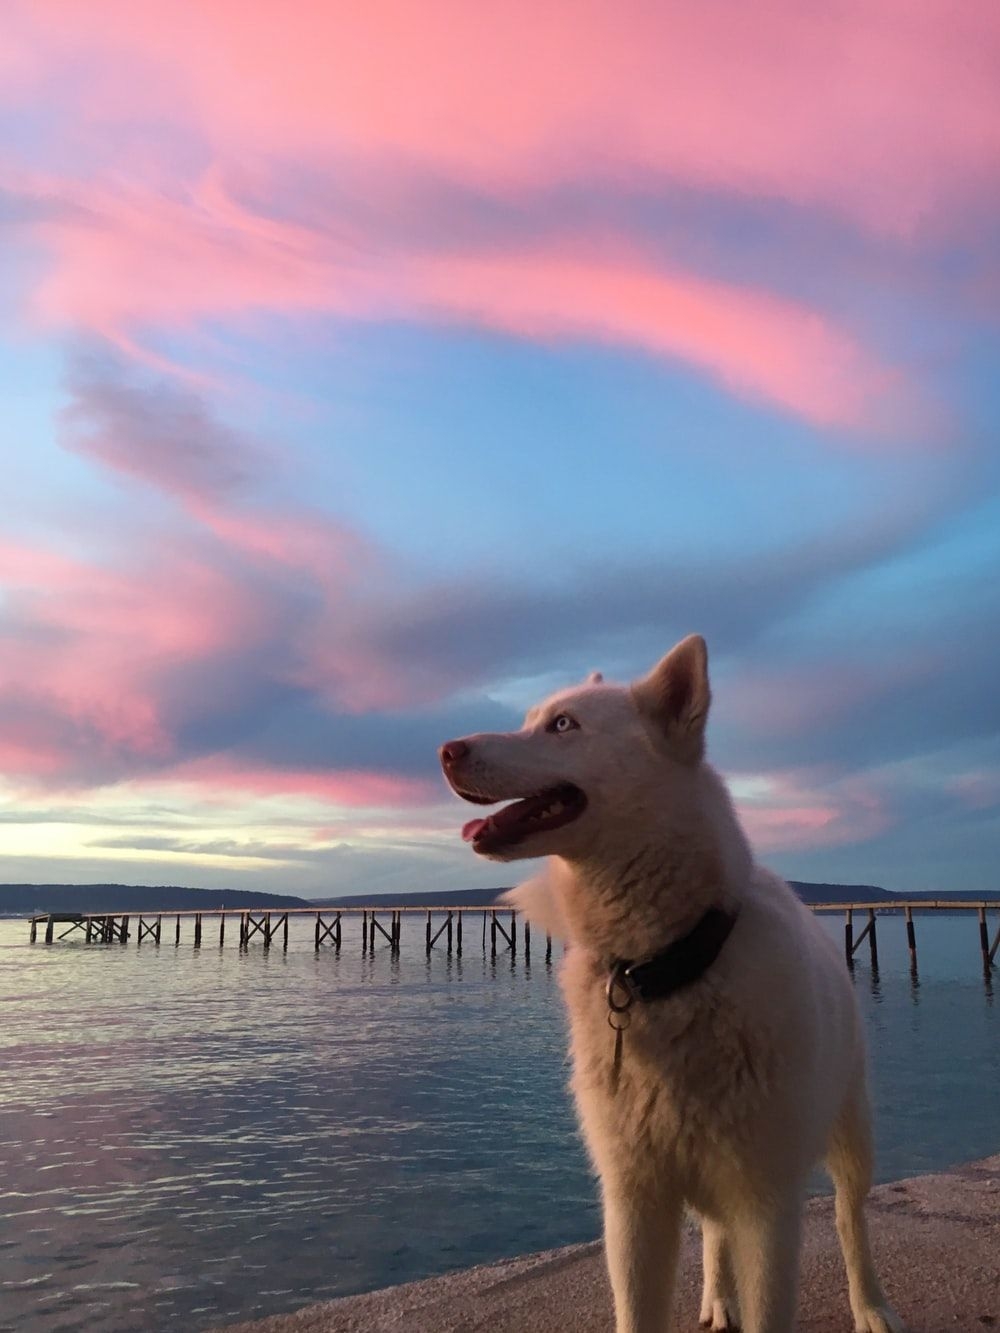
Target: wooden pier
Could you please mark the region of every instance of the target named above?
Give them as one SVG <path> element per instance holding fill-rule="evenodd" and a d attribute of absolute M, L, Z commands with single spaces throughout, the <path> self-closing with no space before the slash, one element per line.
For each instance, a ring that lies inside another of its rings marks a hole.
<path fill-rule="evenodd" d="M 980 960 L 987 978 L 992 973 L 1000 947 L 1000 924 L 991 940 L 988 913 L 991 909 L 1000 913 L 1000 903 L 993 901 L 902 900 L 892 903 L 837 903 L 812 905 L 812 910 L 817 913 L 844 912 L 844 943 L 845 959 L 849 967 L 853 967 L 857 951 L 867 938 L 872 971 L 877 974 L 879 966 L 877 927 L 878 918 L 902 915 L 905 926 L 911 973 L 916 973 L 918 964 L 915 912 L 950 912 L 976 914 Z M 854 934 L 854 913 L 862 913 L 868 918 L 859 935 Z"/>
<path fill-rule="evenodd" d="M 432 905 L 428 906 L 319 908 L 194 910 L 130 913 L 39 913 L 30 917 L 30 942 L 35 944 L 41 932 L 46 945 L 80 934 L 86 943 L 128 943 L 133 936 L 138 946 L 148 941 L 157 946 L 164 942 L 164 922 L 168 922 L 166 939 L 173 925 L 173 945 L 180 946 L 183 934 L 197 948 L 216 938 L 220 948 L 225 946 L 228 920 L 237 919 L 239 949 L 246 950 L 256 941 L 267 951 L 279 940 L 283 951 L 288 949 L 290 919 L 308 918 L 313 921 L 313 939 L 316 952 L 329 947 L 339 952 L 344 944 L 344 918 L 360 918 L 362 953 L 369 954 L 382 947 L 397 955 L 402 949 L 402 924 L 404 916 L 425 917 L 424 944 L 428 956 L 435 950 L 462 956 L 467 918 L 482 916 L 483 952 L 495 957 L 500 952 L 531 954 L 531 930 L 527 920 L 519 925 L 517 911 L 500 907 L 453 907 Z M 552 937 L 546 934 L 545 961 L 552 961 Z"/>
<path fill-rule="evenodd" d="M 287 951 L 290 919 L 311 919 L 315 952 L 330 948 L 339 953 L 344 944 L 344 920 L 360 917 L 362 953 L 366 955 L 382 948 L 399 955 L 402 947 L 404 917 L 424 919 L 423 944 L 428 957 L 436 950 L 462 957 L 467 924 L 481 919 L 481 952 L 495 959 L 500 952 L 531 959 L 531 925 L 510 908 L 435 905 L 386 907 L 361 905 L 335 908 L 307 908 L 157 912 L 41 913 L 30 917 L 30 942 L 36 943 L 41 932 L 46 945 L 72 937 L 89 944 L 127 944 L 133 937 L 137 945 L 163 945 L 165 920 L 174 946 L 180 946 L 183 934 L 197 948 L 216 939 L 219 948 L 225 947 L 228 922 L 238 927 L 230 932 L 243 952 L 258 942 L 265 952 L 277 943 Z M 978 954 L 988 978 L 1000 952 L 1000 902 L 910 899 L 892 903 L 849 902 L 816 904 L 810 909 L 819 914 L 844 913 L 844 952 L 847 965 L 853 968 L 859 948 L 867 941 L 872 971 L 878 972 L 878 919 L 901 917 L 904 922 L 911 969 L 915 974 L 918 960 L 915 914 L 954 913 L 973 915 L 978 928 Z M 551 963 L 553 940 L 546 934 L 544 959 Z M 991 938 L 989 912 L 997 912 L 997 924 Z M 866 923 L 856 936 L 855 917 Z"/>

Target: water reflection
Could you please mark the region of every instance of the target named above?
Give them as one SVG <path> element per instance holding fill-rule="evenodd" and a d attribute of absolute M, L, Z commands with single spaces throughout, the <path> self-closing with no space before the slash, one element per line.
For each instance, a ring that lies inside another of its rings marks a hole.
<path fill-rule="evenodd" d="M 564 1026 L 556 969 L 543 965 L 544 937 L 533 938 L 530 964 L 522 945 L 489 958 L 489 940 L 466 918 L 462 958 L 437 947 L 427 956 L 421 932 L 406 922 L 399 955 L 384 941 L 362 956 L 360 928 L 345 924 L 342 949 L 313 950 L 313 922 L 293 924 L 289 950 L 204 947 L 116 948 L 73 944 L 31 949 L 22 923 L 0 923 L 0 1070 L 0 1325 L 20 1332 L 190 1329 L 291 1308 L 296 1304 L 597 1235 L 597 1203 L 567 1101 Z M 1000 1080 L 1000 1040 L 990 978 L 979 986 L 978 952 L 970 957 L 968 922 L 935 921 L 921 928 L 919 980 L 901 931 L 883 931 L 878 975 L 869 971 L 867 949 L 853 970 L 870 1045 L 881 1178 L 996 1152 L 995 1088 Z"/>

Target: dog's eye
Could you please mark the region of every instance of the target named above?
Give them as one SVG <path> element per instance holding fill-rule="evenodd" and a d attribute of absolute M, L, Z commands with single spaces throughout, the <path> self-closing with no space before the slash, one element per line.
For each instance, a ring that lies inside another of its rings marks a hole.
<path fill-rule="evenodd" d="M 559 733 L 564 733 L 578 728 L 578 723 L 567 714 L 559 714 L 552 719 L 547 725 L 546 730 L 550 732 Z"/>

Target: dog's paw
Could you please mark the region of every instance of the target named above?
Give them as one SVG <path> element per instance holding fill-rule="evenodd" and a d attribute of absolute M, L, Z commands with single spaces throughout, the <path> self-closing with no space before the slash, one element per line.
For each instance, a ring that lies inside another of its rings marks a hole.
<path fill-rule="evenodd" d="M 739 1325 L 734 1312 L 725 1301 L 717 1299 L 711 1302 L 711 1308 L 703 1307 L 700 1319 L 700 1326 L 715 1333 L 739 1333 Z"/>
<path fill-rule="evenodd" d="M 902 1320 L 888 1305 L 883 1305 L 868 1307 L 856 1313 L 855 1318 L 855 1327 L 856 1333 L 907 1333 Z"/>

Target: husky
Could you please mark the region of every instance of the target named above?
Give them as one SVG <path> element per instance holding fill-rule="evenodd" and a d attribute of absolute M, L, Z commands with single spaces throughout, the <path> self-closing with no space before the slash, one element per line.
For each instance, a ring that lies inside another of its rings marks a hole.
<path fill-rule="evenodd" d="M 627 687 L 606 683 L 598 673 L 530 709 L 519 732 L 469 735 L 439 747 L 444 776 L 458 797 L 483 805 L 513 802 L 464 826 L 463 836 L 476 854 L 498 862 L 547 857 L 543 872 L 507 896 L 530 920 L 568 941 L 560 976 L 569 1018 L 573 1092 L 583 1137 L 601 1184 L 606 1257 L 618 1333 L 664 1333 L 669 1328 L 684 1209 L 700 1219 L 703 1243 L 702 1327 L 748 1333 L 792 1333 L 796 1310 L 802 1214 L 810 1170 L 824 1161 L 836 1188 L 835 1211 L 856 1333 L 904 1333 L 903 1324 L 886 1300 L 873 1264 L 863 1209 L 873 1169 L 863 1036 L 852 985 L 838 949 L 786 883 L 756 863 L 723 781 L 703 758 L 710 697 L 706 642 L 694 634 L 675 646 L 648 675 Z"/>

